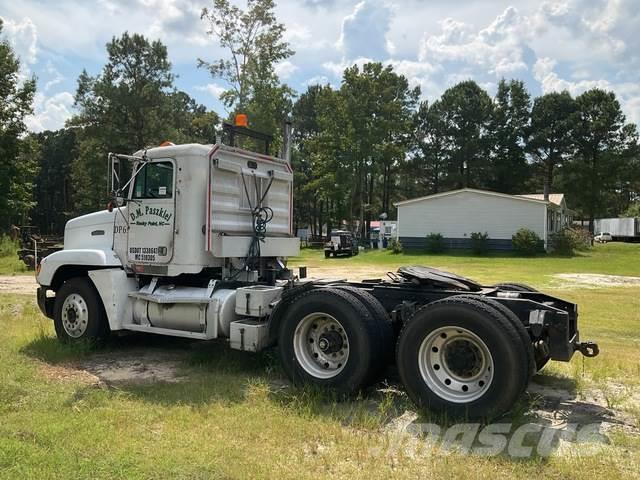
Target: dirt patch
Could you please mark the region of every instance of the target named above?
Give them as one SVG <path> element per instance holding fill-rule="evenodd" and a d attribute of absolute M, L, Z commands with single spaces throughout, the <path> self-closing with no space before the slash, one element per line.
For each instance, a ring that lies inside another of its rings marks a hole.
<path fill-rule="evenodd" d="M 150 351 L 142 349 L 123 352 L 98 353 L 77 362 L 58 365 L 43 365 L 42 370 L 43 376 L 60 381 L 73 381 L 93 385 L 107 385 L 123 383 L 151 383 L 162 382 L 173 383 L 180 382 L 183 378 L 179 372 L 183 361 L 183 356 L 177 353 L 164 351 Z"/>
<path fill-rule="evenodd" d="M 100 386 L 104 383 L 98 377 L 87 371 L 70 365 L 58 365 L 42 364 L 40 370 L 42 376 L 53 381 L 64 382 L 75 382 L 90 385 Z"/>
<path fill-rule="evenodd" d="M 529 394 L 533 396 L 533 409 L 531 413 L 537 418 L 536 422 L 546 426 L 560 427 L 570 424 L 586 425 L 591 424 L 599 424 L 602 432 L 606 433 L 614 429 L 620 429 L 628 433 L 640 434 L 640 428 L 633 415 L 627 413 L 625 409 L 639 407 L 637 395 L 623 385 L 610 382 L 604 385 L 602 389 L 595 387 L 579 393 L 552 383 L 540 383 L 540 379 L 545 379 L 545 377 L 534 377 L 527 390 Z"/>
<path fill-rule="evenodd" d="M 16 275 L 14 276 L 0 276 L 0 293 L 8 293 L 34 295 L 36 291 L 37 285 L 34 275 Z"/>
<path fill-rule="evenodd" d="M 553 278 L 560 283 L 559 288 L 575 288 L 579 287 L 584 288 L 629 287 L 640 287 L 640 277 L 612 275 L 585 273 L 564 273 L 553 275 Z"/>

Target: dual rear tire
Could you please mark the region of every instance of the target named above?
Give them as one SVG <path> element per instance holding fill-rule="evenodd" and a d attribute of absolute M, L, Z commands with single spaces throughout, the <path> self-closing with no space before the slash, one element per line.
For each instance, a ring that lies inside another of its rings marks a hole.
<path fill-rule="evenodd" d="M 433 302 L 419 309 L 403 328 L 396 345 L 396 361 L 401 380 L 414 403 L 423 409 L 471 418 L 493 418 L 509 410 L 525 389 L 535 368 L 533 348 L 525 329 L 512 312 L 493 300 L 469 295 L 460 295 Z M 389 364 L 395 339 L 387 313 L 377 299 L 366 291 L 346 286 L 335 286 L 310 290 L 293 299 L 283 314 L 278 342 L 284 370 L 296 384 L 313 384 L 347 394 L 356 392 L 377 379 L 385 366 Z"/>
<path fill-rule="evenodd" d="M 373 382 L 380 374 L 389 359 L 389 350 L 393 344 L 393 332 L 386 312 L 376 299 L 366 292 L 358 292 L 348 287 L 328 287 L 307 291 L 291 301 L 281 320 L 278 343 L 280 355 L 285 372 L 297 384 L 312 384 L 329 388 L 344 394 L 354 393 Z"/>
<path fill-rule="evenodd" d="M 494 306 L 480 299 L 466 296 L 454 296 L 428 304 L 420 309 L 404 327 L 397 344 L 396 356 L 399 374 L 409 396 L 418 406 L 432 411 L 470 418 L 492 418 L 509 410 L 526 388 L 532 372 L 532 354 L 530 341 L 525 343 L 517 327 L 510 318 Z"/>

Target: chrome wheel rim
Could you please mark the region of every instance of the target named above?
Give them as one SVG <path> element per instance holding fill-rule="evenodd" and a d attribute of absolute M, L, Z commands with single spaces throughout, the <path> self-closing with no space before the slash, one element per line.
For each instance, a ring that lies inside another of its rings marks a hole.
<path fill-rule="evenodd" d="M 469 330 L 460 327 L 448 326 L 439 328 L 430 333 L 422 342 L 419 351 L 418 360 L 420 372 L 424 381 L 433 392 L 444 400 L 454 403 L 466 403 L 476 400 L 486 393 L 492 383 L 494 372 L 494 364 L 492 356 L 484 341 L 477 335 Z"/>
<path fill-rule="evenodd" d="M 296 358 L 301 367 L 309 374 L 320 379 L 327 379 L 335 377 L 344 369 L 349 357 L 349 340 L 342 324 L 333 316 L 320 312 L 316 312 L 305 316 L 298 324 L 294 333 L 293 345 Z"/>
<path fill-rule="evenodd" d="M 75 293 L 66 297 L 62 306 L 62 324 L 65 331 L 70 337 L 77 338 L 84 334 L 88 325 L 88 307 L 86 302 L 83 297 Z"/>

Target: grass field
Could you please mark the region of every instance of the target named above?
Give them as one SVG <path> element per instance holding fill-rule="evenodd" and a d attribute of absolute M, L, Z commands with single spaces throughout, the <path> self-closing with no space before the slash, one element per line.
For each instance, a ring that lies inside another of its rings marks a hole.
<path fill-rule="evenodd" d="M 309 265 L 310 273 L 332 271 L 343 277 L 355 272 L 383 272 L 404 264 L 423 264 L 446 268 L 487 283 L 503 280 L 526 282 L 580 304 L 581 337 L 599 341 L 602 355 L 583 361 L 577 354 L 569 365 L 552 362 L 535 381 L 541 386 L 572 391 L 576 398 L 558 407 L 558 421 L 581 421 L 579 414 L 590 413 L 592 420 L 605 418 L 621 424 L 607 432 L 608 444 L 596 455 L 581 455 L 579 447 L 551 457 L 514 458 L 506 454 L 493 457 L 445 452 L 428 446 L 417 452 L 409 447 L 391 448 L 395 437 L 389 434 L 394 421 L 413 408 L 392 378 L 347 401 L 314 390 L 293 388 L 286 382 L 274 352 L 250 355 L 229 350 L 223 342 L 201 343 L 136 335 L 115 339 L 97 351 L 61 347 L 54 338 L 51 322 L 39 313 L 32 297 L 2 294 L 0 302 L 0 478 L 315 478 L 322 477 L 349 478 L 558 478 L 637 478 L 640 470 L 640 392 L 640 287 L 590 288 L 561 285 L 551 276 L 557 273 L 593 273 L 640 276 L 640 245 L 610 244 L 573 258 L 538 257 L 530 259 L 502 256 L 480 258 L 467 255 L 393 255 L 387 252 L 366 253 L 351 259 L 324 260 L 321 251 L 308 250 L 290 263 Z M 131 364 L 147 359 L 146 365 L 170 361 L 175 371 L 169 381 L 103 381 L 96 366 L 96 358 L 128 359 Z M 539 421 L 540 412 L 556 413 L 538 393 L 526 393 L 513 413 L 501 421 L 519 423 Z M 447 425 L 449 419 L 431 418 L 426 414 L 420 419 Z"/>

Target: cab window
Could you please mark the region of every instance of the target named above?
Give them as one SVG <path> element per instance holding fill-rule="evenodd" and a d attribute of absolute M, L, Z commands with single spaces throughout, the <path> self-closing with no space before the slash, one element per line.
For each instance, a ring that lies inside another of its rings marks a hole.
<path fill-rule="evenodd" d="M 134 199 L 171 198 L 173 193 L 173 172 L 174 168 L 172 162 L 154 162 L 146 165 L 137 176 L 134 183 L 133 196 Z"/>

